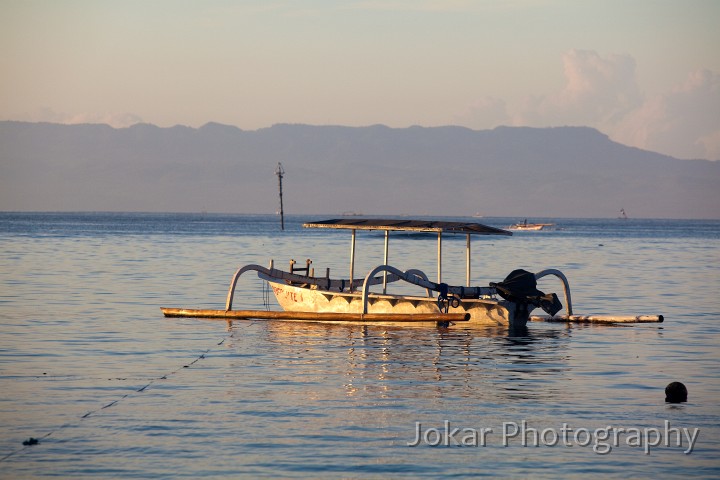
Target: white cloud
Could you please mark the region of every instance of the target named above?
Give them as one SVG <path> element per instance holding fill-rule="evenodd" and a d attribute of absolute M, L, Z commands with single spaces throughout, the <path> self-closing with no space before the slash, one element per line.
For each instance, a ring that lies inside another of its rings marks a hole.
<path fill-rule="evenodd" d="M 595 127 L 620 143 L 683 158 L 702 158 L 720 160 L 720 75 L 707 70 L 700 70 L 690 73 L 685 81 L 668 92 L 645 98 L 637 82 L 634 59 L 628 55 L 609 55 L 603 58 L 595 51 L 573 50 L 563 55 L 565 86 L 554 94 L 527 97 L 519 105 L 509 106 L 501 99 L 482 99 L 469 106 L 466 112 L 458 118 L 462 124 L 475 128 L 486 128 L 508 122 L 512 125 L 538 127 L 572 125 Z"/>
<path fill-rule="evenodd" d="M 603 58 L 594 51 L 573 50 L 563 55 L 564 73 L 566 83 L 563 89 L 555 94 L 543 97 L 532 97 L 527 99 L 513 115 L 513 124 L 589 125 L 594 126 L 611 122 L 640 105 L 642 100 L 635 78 L 635 62 L 632 57 L 625 55 L 613 55 Z"/>
<path fill-rule="evenodd" d="M 668 92 L 651 97 L 639 108 L 618 122 L 613 132 L 608 132 L 614 138 L 621 142 L 647 149 L 669 154 L 681 158 L 699 158 L 720 159 L 720 75 L 707 70 L 699 70 L 689 74 L 685 81 Z"/>
<path fill-rule="evenodd" d="M 29 114 L 24 115 L 22 119 L 27 121 L 36 122 L 47 122 L 65 124 L 106 124 L 116 128 L 124 128 L 139 123 L 143 122 L 142 118 L 132 113 L 76 113 L 70 114 L 62 112 L 56 112 L 49 108 L 43 108 Z"/>

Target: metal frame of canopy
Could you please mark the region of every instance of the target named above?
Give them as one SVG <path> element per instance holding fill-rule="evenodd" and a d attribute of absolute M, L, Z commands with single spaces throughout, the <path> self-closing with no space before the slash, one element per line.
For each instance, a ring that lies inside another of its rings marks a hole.
<path fill-rule="evenodd" d="M 316 222 L 303 223 L 303 228 L 351 229 L 350 268 L 349 277 L 351 290 L 353 291 L 356 235 L 356 230 L 379 230 L 384 231 L 384 264 L 388 265 L 389 251 L 389 231 L 397 231 L 430 233 L 437 232 L 437 284 L 442 283 L 442 233 L 460 233 L 466 235 L 466 286 L 470 287 L 471 277 L 471 235 L 496 235 L 513 236 L 512 232 L 477 223 L 467 222 L 431 221 L 392 219 L 382 219 L 365 218 L 361 219 L 334 219 Z M 383 283 L 383 293 L 386 293 L 386 279 Z"/>

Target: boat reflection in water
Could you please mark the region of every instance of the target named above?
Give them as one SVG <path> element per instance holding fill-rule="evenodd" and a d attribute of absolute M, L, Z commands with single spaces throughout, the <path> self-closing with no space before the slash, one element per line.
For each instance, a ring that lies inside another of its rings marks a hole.
<path fill-rule="evenodd" d="M 563 395 L 560 386 L 565 375 L 570 329 L 562 325 L 544 325 L 540 328 L 511 331 L 506 327 L 466 328 L 385 328 L 378 326 L 351 326 L 277 321 L 253 323 L 251 329 L 258 329 L 263 344 L 273 344 L 277 375 L 268 380 L 274 382 L 288 382 L 294 386 L 284 394 L 307 396 L 317 400 L 338 395 L 337 386 L 342 385 L 345 396 L 352 397 L 361 392 L 371 392 L 386 399 L 406 399 L 410 396 L 416 401 L 431 401 L 447 397 L 502 404 L 509 399 L 560 399 Z M 245 332 L 248 321 L 235 323 L 234 328 Z M 548 384 L 538 389 L 537 382 Z"/>

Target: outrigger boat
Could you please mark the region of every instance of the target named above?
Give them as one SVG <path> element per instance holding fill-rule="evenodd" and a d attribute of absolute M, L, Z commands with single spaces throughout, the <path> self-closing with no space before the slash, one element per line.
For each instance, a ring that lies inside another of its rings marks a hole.
<path fill-rule="evenodd" d="M 528 231 L 537 231 L 542 230 L 546 227 L 551 227 L 555 225 L 552 223 L 528 223 L 526 218 L 523 222 L 514 224 L 508 227 L 509 230 Z"/>
<path fill-rule="evenodd" d="M 176 308 L 161 308 L 167 317 L 242 318 L 277 319 L 340 323 L 388 324 L 429 323 L 447 327 L 459 322 L 472 325 L 503 325 L 511 327 L 524 327 L 529 320 L 558 319 L 565 321 L 612 321 L 605 318 L 573 315 L 568 279 L 558 269 L 548 269 L 535 273 L 515 269 L 503 281 L 490 283 L 486 286 L 471 286 L 471 235 L 513 235 L 508 231 L 476 223 L 395 219 L 343 218 L 303 224 L 304 228 L 346 229 L 351 231 L 350 264 L 349 278 L 332 279 L 327 268 L 325 276 L 315 276 L 311 260 L 307 260 L 304 267 L 296 267 L 296 262 L 291 259 L 289 271 L 276 269 L 272 260 L 269 267 L 252 264 L 241 267 L 232 277 L 224 310 L 199 310 Z M 390 232 L 437 234 L 437 281 L 431 281 L 423 271 L 417 269 L 401 270 L 388 264 L 388 257 Z M 232 310 L 234 294 L 239 279 L 245 272 L 256 272 L 259 278 L 267 281 L 283 311 Z M 442 237 L 449 233 L 466 235 L 466 285 L 450 285 L 442 282 Z M 384 231 L 384 263 L 372 269 L 361 279 L 355 278 L 355 248 L 357 231 Z M 562 281 L 567 316 L 554 317 L 564 307 L 555 293 L 545 294 L 537 289 L 537 280 L 549 275 L 557 277 Z M 425 290 L 425 295 L 388 294 L 388 284 L 402 281 Z M 662 321 L 662 316 L 635 316 L 631 317 L 612 317 L 614 321 Z M 538 307 L 548 313 L 547 317 L 531 317 L 531 312 Z M 371 287 L 382 285 L 382 292 L 371 292 Z"/>

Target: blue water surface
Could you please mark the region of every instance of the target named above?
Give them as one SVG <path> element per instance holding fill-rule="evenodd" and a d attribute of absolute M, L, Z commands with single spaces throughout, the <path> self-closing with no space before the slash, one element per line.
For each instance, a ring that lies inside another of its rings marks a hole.
<path fill-rule="evenodd" d="M 719 477 L 720 464 L 720 222 L 707 220 L 528 219 L 556 224 L 549 230 L 473 239 L 472 278 L 476 286 L 499 280 L 517 267 L 537 271 L 553 266 L 570 278 L 575 313 L 665 315 L 662 324 L 602 325 L 531 323 L 525 331 L 459 326 L 448 328 L 356 326 L 270 321 L 222 321 L 164 318 L 158 307 L 223 308 L 232 273 L 243 264 L 313 260 L 316 271 L 348 276 L 350 244 L 349 232 L 302 229 L 302 223 L 328 217 L 288 216 L 283 232 L 275 215 L 119 213 L 4 213 L 0 217 L 0 478 L 470 478 L 485 477 L 580 478 L 590 475 L 617 478 Z M 437 274 L 435 237 L 398 235 L 390 239 L 390 263 L 402 269 L 421 268 L 432 278 Z M 465 282 L 465 236 L 448 236 L 443 243 L 443 281 Z M 236 308 L 278 308 L 258 277 L 241 277 L 235 297 Z M 359 232 L 355 270 L 362 273 L 383 262 L 383 234 Z M 688 403 L 665 404 L 664 387 L 672 381 L 682 381 L 690 391 Z M 447 217 L 441 220 L 476 221 L 501 228 L 524 219 Z M 560 292 L 555 279 L 541 279 L 540 289 Z M 32 437 L 37 445 L 22 445 Z"/>

